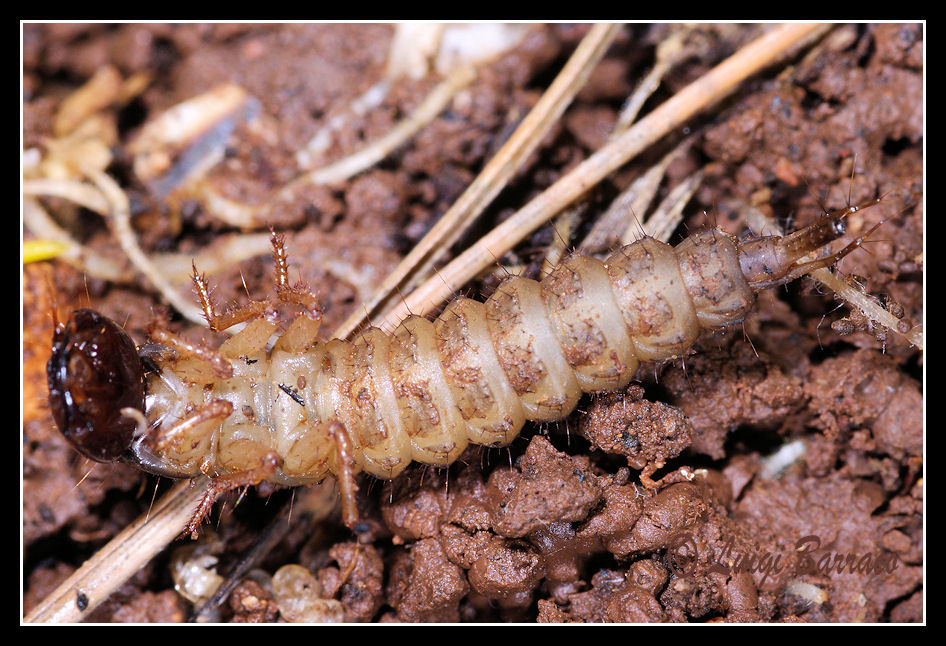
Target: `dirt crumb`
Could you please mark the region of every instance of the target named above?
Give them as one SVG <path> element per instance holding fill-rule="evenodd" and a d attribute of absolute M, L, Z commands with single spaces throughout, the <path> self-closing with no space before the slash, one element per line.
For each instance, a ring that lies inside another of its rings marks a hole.
<path fill-rule="evenodd" d="M 601 493 L 594 476 L 589 470 L 587 459 L 574 459 L 557 452 L 545 437 L 537 436 L 532 439 L 520 462 L 518 470 L 499 469 L 493 472 L 487 484 L 489 511 L 493 528 L 500 536 L 521 537 L 553 521 L 575 521 L 583 519 L 600 498 Z"/>
<path fill-rule="evenodd" d="M 278 607 L 271 595 L 267 592 L 257 583 L 251 580 L 243 580 L 231 593 L 228 600 L 229 609 L 233 612 L 232 623 L 270 623 L 275 621 L 278 614 Z"/>
<path fill-rule="evenodd" d="M 455 622 L 459 620 L 459 602 L 468 593 L 470 588 L 462 569 L 447 560 L 438 542 L 433 539 L 424 539 L 413 544 L 411 551 L 399 553 L 391 570 L 391 578 L 386 588 L 387 603 L 397 610 L 396 619 L 405 622 Z"/>

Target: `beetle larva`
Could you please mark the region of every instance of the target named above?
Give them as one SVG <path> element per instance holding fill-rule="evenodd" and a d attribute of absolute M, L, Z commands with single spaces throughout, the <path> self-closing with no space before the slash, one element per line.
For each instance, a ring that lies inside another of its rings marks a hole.
<path fill-rule="evenodd" d="M 289 286 L 283 239 L 273 233 L 277 297 L 217 315 L 204 280 L 194 269 L 194 284 L 212 330 L 221 330 L 246 321 L 246 327 L 214 350 L 191 345 L 153 324 L 151 338 L 172 352 L 146 347 L 139 352 L 120 327 L 92 310 L 76 310 L 66 324 L 57 324 L 47 372 L 51 407 L 60 430 L 84 456 L 100 461 L 126 460 L 149 472 L 179 478 L 208 474 L 215 482 L 188 529 L 194 532 L 219 491 L 264 481 L 291 486 L 316 483 L 331 474 L 339 478 L 348 522 L 354 518 L 354 474 L 362 470 L 381 478 L 394 478 L 412 461 L 443 467 L 452 463 L 470 443 L 494 447 L 510 444 L 527 420 L 558 420 L 572 411 L 582 393 L 615 390 L 628 385 L 640 363 L 679 358 L 702 331 L 740 323 L 753 305 L 755 292 L 793 280 L 817 268 L 832 265 L 859 246 L 875 227 L 836 253 L 813 259 L 807 257 L 845 233 L 845 216 L 881 201 L 877 200 L 822 215 L 816 222 L 787 236 L 757 237 L 741 241 L 716 229 L 693 234 L 674 247 L 647 237 L 619 249 L 605 261 L 573 254 L 541 281 L 509 277 L 485 303 L 457 297 L 436 320 L 410 316 L 390 336 L 375 328 L 364 330 L 355 342 L 316 340 L 321 313 L 314 296 L 300 286 Z M 299 305 L 304 309 L 270 347 L 270 339 L 279 330 L 278 302 Z"/>

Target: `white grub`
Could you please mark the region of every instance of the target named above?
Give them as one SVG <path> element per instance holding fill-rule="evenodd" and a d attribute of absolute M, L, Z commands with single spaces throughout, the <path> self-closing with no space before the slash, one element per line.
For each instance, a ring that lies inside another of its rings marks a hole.
<path fill-rule="evenodd" d="M 794 579 L 786 585 L 785 590 L 786 593 L 802 599 L 819 606 L 828 601 L 828 594 L 821 588 L 813 584 L 798 579 Z"/>
<path fill-rule="evenodd" d="M 216 543 L 215 541 L 205 541 L 200 543 L 192 543 L 179 548 L 172 555 L 170 567 L 175 590 L 186 599 L 195 604 L 203 603 L 212 597 L 225 579 L 217 573 L 215 567 L 218 562 L 217 557 L 210 553 Z"/>
<path fill-rule="evenodd" d="M 767 480 L 774 479 L 780 475 L 793 464 L 803 457 L 807 449 L 807 443 L 803 440 L 799 439 L 784 444 L 773 453 L 765 458 L 760 473 L 760 477 Z"/>
<path fill-rule="evenodd" d="M 321 587 L 315 577 L 305 568 L 299 565 L 291 564 L 281 567 L 274 575 L 272 581 L 272 591 L 283 619 L 292 623 L 336 623 L 344 621 L 344 608 L 338 600 L 321 598 Z"/>

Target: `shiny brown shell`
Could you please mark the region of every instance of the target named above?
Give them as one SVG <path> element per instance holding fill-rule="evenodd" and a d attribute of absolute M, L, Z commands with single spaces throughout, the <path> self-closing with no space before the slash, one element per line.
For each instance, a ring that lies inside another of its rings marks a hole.
<path fill-rule="evenodd" d="M 53 416 L 62 433 L 81 454 L 96 461 L 112 461 L 121 457 L 131 445 L 137 425 L 135 420 L 122 413 L 122 409 L 130 407 L 145 412 L 145 390 L 144 369 L 133 341 L 117 324 L 93 310 L 81 309 L 73 312 L 66 323 L 57 327 L 54 335 L 52 351 L 47 367 L 49 402 Z"/>

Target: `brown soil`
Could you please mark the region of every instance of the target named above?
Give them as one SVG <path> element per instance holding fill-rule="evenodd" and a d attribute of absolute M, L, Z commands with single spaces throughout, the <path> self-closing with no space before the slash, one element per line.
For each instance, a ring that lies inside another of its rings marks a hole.
<path fill-rule="evenodd" d="M 527 428 L 507 451 L 473 447 L 447 472 L 414 467 L 394 481 L 361 480 L 360 504 L 367 542 L 359 547 L 336 518 L 313 525 L 296 518 L 281 541 L 209 619 L 224 621 L 280 621 L 266 578 L 287 563 L 299 563 L 313 572 L 325 596 L 341 601 L 346 621 L 693 622 L 921 622 L 923 617 L 923 354 L 894 335 L 875 330 L 805 280 L 760 295 L 758 309 L 742 328 L 705 335 L 686 361 L 643 367 L 628 392 L 584 399 L 578 412 L 558 424 Z M 887 194 L 883 204 L 862 214 L 863 230 L 888 217 L 872 244 L 844 259 L 840 269 L 880 298 L 900 305 L 907 326 L 923 322 L 923 27 L 916 25 L 838 25 L 827 44 L 783 73 L 759 76 L 689 127 L 700 135 L 684 159 L 671 165 L 664 192 L 698 167 L 707 170 L 703 185 L 687 209 L 689 230 L 711 223 L 742 234 L 744 207 L 750 203 L 795 228 L 810 223 L 821 211 Z M 29 148 L 50 135 L 50 117 L 63 97 L 108 62 L 125 74 L 152 72 L 150 88 L 118 112 L 119 143 L 111 172 L 140 202 L 134 225 L 146 251 L 193 251 L 229 229 L 194 202 L 177 209 L 136 184 L 121 148 L 148 117 L 228 79 L 259 99 L 269 138 L 241 124 L 209 181 L 228 198 L 255 204 L 294 176 L 294 151 L 382 76 L 392 29 L 384 25 L 59 25 L 24 26 L 24 138 Z M 588 27 L 557 25 L 536 30 L 522 45 L 484 68 L 466 96 L 375 168 L 336 188 L 308 189 L 272 223 L 286 232 L 292 272 L 316 288 L 327 314 L 323 330 L 334 329 L 453 202 L 535 101 Z M 61 262 L 24 266 L 23 447 L 23 607 L 25 613 L 150 504 L 155 481 L 126 466 L 97 465 L 77 488 L 89 468 L 56 431 L 47 407 L 44 371 L 51 335 L 48 277 L 63 308 L 89 305 L 126 325 L 139 344 L 159 300 L 144 280 L 123 286 L 88 278 Z M 485 215 L 485 227 L 520 206 L 600 145 L 669 26 L 634 25 L 623 34 L 544 145 Z M 172 589 L 169 565 L 175 543 L 89 615 L 88 621 L 185 621 L 194 609 Z M 213 516 L 220 572 L 245 554 L 291 493 L 264 488 Z M 332 161 L 385 134 L 437 81 L 427 78 L 397 83 L 381 105 L 339 130 L 325 156 Z M 649 107 L 697 77 L 757 33 L 752 25 L 701 28 L 702 47 L 670 74 Z M 217 302 L 269 293 L 272 260 L 263 255 L 213 277 Z M 591 215 L 674 144 L 668 142 L 631 163 L 590 194 Z M 100 217 L 78 210 L 71 228 L 90 249 L 111 255 L 117 248 Z M 553 235 L 545 229 L 502 262 L 532 266 Z M 804 441 L 805 453 L 778 466 L 770 456 L 789 441 Z M 176 331 L 212 338 L 177 318 Z M 293 504 L 304 506 L 307 489 L 298 489 Z M 470 288 L 488 293 L 494 282 Z"/>

